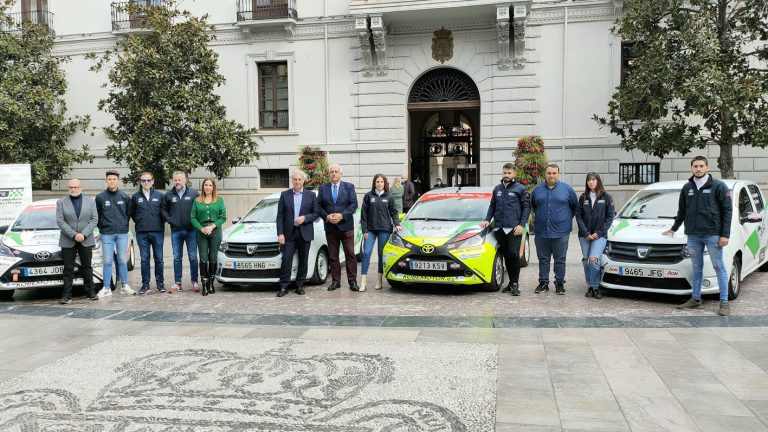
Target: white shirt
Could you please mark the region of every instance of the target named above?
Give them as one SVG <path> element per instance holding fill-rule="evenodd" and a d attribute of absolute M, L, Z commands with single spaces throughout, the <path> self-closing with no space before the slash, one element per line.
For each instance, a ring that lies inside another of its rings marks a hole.
<path fill-rule="evenodd" d="M 699 179 L 695 177 L 694 178 L 694 182 L 698 190 L 699 190 L 705 185 L 709 178 L 709 174 L 706 174 Z"/>

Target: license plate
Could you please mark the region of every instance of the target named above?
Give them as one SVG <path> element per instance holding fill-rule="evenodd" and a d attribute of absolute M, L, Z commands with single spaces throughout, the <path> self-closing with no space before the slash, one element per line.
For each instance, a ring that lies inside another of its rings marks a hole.
<path fill-rule="evenodd" d="M 55 275 L 59 275 L 63 274 L 63 266 L 53 266 L 49 267 L 38 267 L 24 268 L 23 272 L 25 277 L 38 276 Z"/>
<path fill-rule="evenodd" d="M 267 262 L 233 262 L 233 268 L 239 270 L 260 270 L 267 269 Z"/>
<path fill-rule="evenodd" d="M 658 278 L 664 278 L 664 270 L 660 269 L 634 267 L 618 266 L 618 274 L 625 276 L 641 277 Z"/>
<path fill-rule="evenodd" d="M 443 271 L 447 270 L 447 263 L 442 261 L 410 261 L 410 269 L 415 270 L 432 270 Z"/>

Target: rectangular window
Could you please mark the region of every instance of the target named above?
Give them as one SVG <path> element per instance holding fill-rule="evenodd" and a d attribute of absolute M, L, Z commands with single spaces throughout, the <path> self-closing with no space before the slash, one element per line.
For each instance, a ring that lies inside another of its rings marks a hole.
<path fill-rule="evenodd" d="M 764 208 L 764 204 L 762 196 L 760 191 L 757 186 L 753 185 L 748 185 L 748 189 L 757 212 L 762 212 Z"/>
<path fill-rule="evenodd" d="M 621 43 L 621 86 L 624 86 L 631 72 L 635 60 L 637 56 L 636 50 L 637 44 L 636 42 L 625 42 L 627 41 Z"/>
<path fill-rule="evenodd" d="M 271 62 L 269 63 L 258 63 L 258 70 L 259 92 L 259 123 L 260 129 L 289 129 L 288 92 L 288 69 L 287 62 Z"/>
<path fill-rule="evenodd" d="M 620 163 L 619 170 L 619 185 L 638 185 L 655 183 L 659 181 L 659 163 Z"/>
<path fill-rule="evenodd" d="M 285 188 L 290 186 L 290 177 L 287 169 L 260 169 L 259 172 L 261 179 L 260 183 L 262 188 Z"/>

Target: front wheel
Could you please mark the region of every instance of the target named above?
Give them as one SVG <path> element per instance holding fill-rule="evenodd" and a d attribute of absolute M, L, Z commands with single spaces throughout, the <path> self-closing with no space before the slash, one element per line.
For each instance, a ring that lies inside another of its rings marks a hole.
<path fill-rule="evenodd" d="M 741 267 L 740 258 L 738 257 L 734 257 L 728 285 L 728 300 L 735 300 L 739 296 L 740 292 L 740 275 Z"/>
<path fill-rule="evenodd" d="M 503 257 L 501 253 L 497 251 L 494 258 L 493 265 L 492 277 L 490 282 L 483 285 L 483 291 L 494 292 L 500 290 L 504 282 L 504 270 Z"/>
<path fill-rule="evenodd" d="M 328 254 L 325 248 L 321 248 L 316 256 L 314 269 L 312 278 L 310 279 L 309 284 L 316 285 L 322 284 L 326 281 L 328 274 L 329 267 L 329 263 Z"/>
<path fill-rule="evenodd" d="M 127 268 L 128 272 L 134 270 L 135 266 L 135 260 L 134 245 L 133 241 L 131 241 L 130 246 L 128 250 Z"/>
<path fill-rule="evenodd" d="M 12 300 L 13 295 L 15 291 L 16 290 L 4 290 L 0 291 L 0 301 L 8 301 Z"/>

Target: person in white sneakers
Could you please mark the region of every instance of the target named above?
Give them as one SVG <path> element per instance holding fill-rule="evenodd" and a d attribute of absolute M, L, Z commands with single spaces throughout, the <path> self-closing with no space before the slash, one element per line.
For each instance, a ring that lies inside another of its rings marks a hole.
<path fill-rule="evenodd" d="M 123 294 L 128 295 L 133 295 L 137 293 L 128 285 L 127 254 L 129 243 L 129 219 L 131 212 L 131 198 L 125 193 L 118 189 L 119 173 L 114 170 L 107 170 L 106 175 L 107 189 L 98 194 L 95 199 L 98 216 L 98 226 L 100 233 L 100 239 L 103 258 L 103 287 L 99 292 L 99 298 L 107 297 L 112 295 L 110 284 L 112 276 L 112 268 L 116 249 L 117 261 L 117 274 L 120 281 Z"/>

